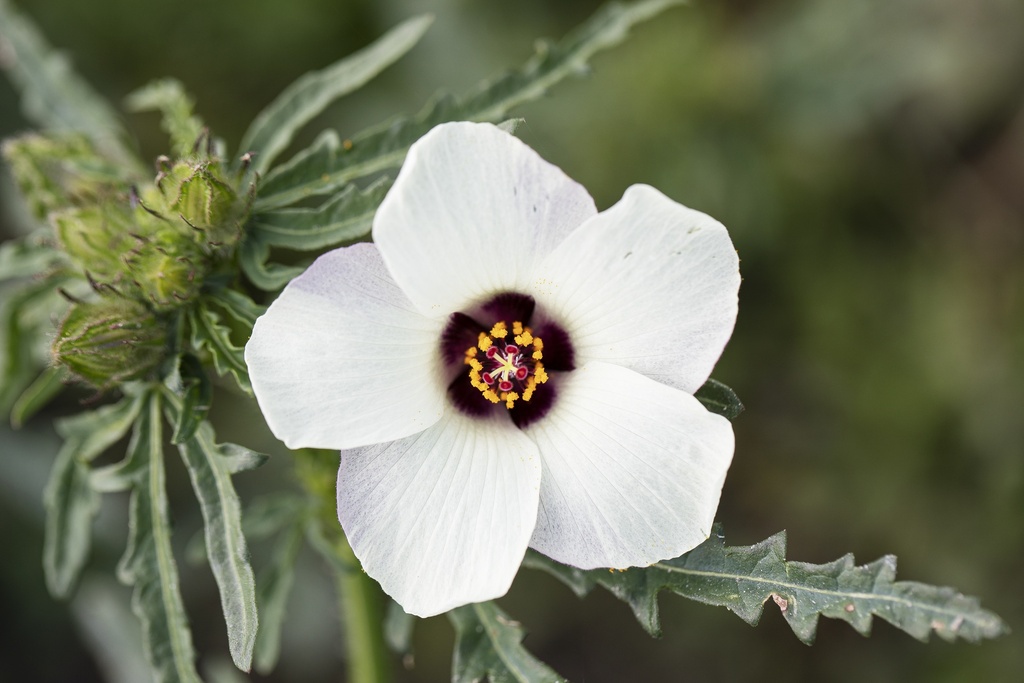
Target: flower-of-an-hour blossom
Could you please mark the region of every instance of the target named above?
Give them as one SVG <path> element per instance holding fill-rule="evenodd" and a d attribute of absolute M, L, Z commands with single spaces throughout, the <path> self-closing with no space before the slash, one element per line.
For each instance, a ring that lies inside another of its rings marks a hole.
<path fill-rule="evenodd" d="M 528 548 L 578 568 L 645 566 L 689 551 L 709 536 L 735 442 L 729 421 L 706 410 L 693 394 L 708 378 L 734 327 L 740 278 L 737 255 L 725 228 L 705 214 L 686 208 L 646 185 L 631 186 L 617 204 L 599 214 L 585 189 L 509 133 L 489 124 L 454 123 L 437 126 L 414 145 L 372 224 L 373 244 L 359 244 L 326 253 L 289 284 L 256 325 L 245 352 L 255 394 L 272 431 L 289 446 L 341 449 L 337 495 L 339 520 L 366 572 L 409 613 L 425 617 L 506 593 Z"/>

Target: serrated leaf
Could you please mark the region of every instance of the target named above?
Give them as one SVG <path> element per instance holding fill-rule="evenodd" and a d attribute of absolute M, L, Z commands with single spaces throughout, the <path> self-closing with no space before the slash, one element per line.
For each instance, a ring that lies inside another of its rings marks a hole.
<path fill-rule="evenodd" d="M 359 88 L 410 50 L 417 42 L 432 22 L 432 17 L 425 15 L 408 20 L 398 25 L 368 47 L 349 56 L 322 70 L 308 73 L 291 85 L 256 117 L 240 143 L 240 153 L 255 152 L 249 172 L 253 174 L 265 172 L 279 153 L 287 147 L 296 132 L 338 98 Z"/>
<path fill-rule="evenodd" d="M 450 611 L 448 615 L 456 631 L 456 642 L 453 656 L 452 683 L 477 683 L 486 679 L 491 683 L 544 683 L 565 681 L 558 674 L 530 654 L 521 644 L 525 634 L 519 623 L 512 620 L 491 601 L 464 606 Z"/>
<path fill-rule="evenodd" d="M 162 113 L 162 128 L 170 137 L 173 155 L 179 158 L 192 156 L 193 149 L 203 132 L 203 121 L 193 114 L 194 103 L 180 82 L 174 79 L 162 79 L 151 83 L 129 94 L 125 101 L 129 110 L 137 112 L 157 110 Z"/>
<path fill-rule="evenodd" d="M 223 288 L 211 293 L 210 298 L 223 308 L 232 318 L 251 329 L 257 319 L 267 311 L 266 307 L 258 304 L 244 294 L 235 290 Z"/>
<path fill-rule="evenodd" d="M 233 444 L 216 444 L 213 428 L 204 420 L 192 436 L 177 446 L 186 465 L 203 517 L 207 556 L 219 590 L 222 608 L 225 618 L 232 660 L 240 670 L 250 670 L 258 623 L 254 577 L 247 546 L 242 530 L 240 503 L 231 479 L 232 469 L 231 460 L 239 456 L 239 450 L 258 458 L 249 450 Z M 173 395 L 167 399 L 167 418 L 173 424 L 179 421 L 183 403 Z"/>
<path fill-rule="evenodd" d="M 206 306 L 202 305 L 190 312 L 191 341 L 195 349 L 206 349 L 210 354 L 217 374 L 222 377 L 229 373 L 241 389 L 251 395 L 252 390 L 244 358 L 244 349 L 236 345 L 231 338 L 231 329 L 222 323 L 220 315 Z"/>
<path fill-rule="evenodd" d="M 63 389 L 67 380 L 67 373 L 60 367 L 47 367 L 25 390 L 12 405 L 10 421 L 13 427 L 17 429 L 23 425 L 40 410 L 50 403 Z"/>
<path fill-rule="evenodd" d="M 264 244 L 298 250 L 308 251 L 331 247 L 369 236 L 374 214 L 393 182 L 390 178 L 381 178 L 364 190 L 350 184 L 318 208 L 285 209 L 260 213 L 253 216 L 249 228 L 252 234 Z"/>
<path fill-rule="evenodd" d="M 258 237 L 251 235 L 243 239 L 238 251 L 239 265 L 242 271 L 253 285 L 265 291 L 274 291 L 282 288 L 295 277 L 303 272 L 306 268 L 295 266 L 285 266 L 267 263 L 270 253 L 270 245 L 265 243 Z"/>
<path fill-rule="evenodd" d="M 99 509 L 100 496 L 89 484 L 89 471 L 87 466 L 78 456 L 82 444 L 76 438 L 65 442 L 56 457 L 44 495 L 44 504 L 46 515 L 43 564 L 48 589 L 53 596 L 63 598 L 71 594 L 89 554 L 91 546 L 92 522 Z"/>
<path fill-rule="evenodd" d="M 583 73 L 592 54 L 620 43 L 633 25 L 648 19 L 674 5 L 681 4 L 681 0 L 649 0 L 630 4 L 611 3 L 599 10 L 586 22 L 556 44 L 544 44 L 524 66 L 486 83 L 461 98 L 446 96 L 436 99 L 417 115 L 398 119 L 363 132 L 343 142 L 333 133 L 323 133 L 312 146 L 271 171 L 257 189 L 256 212 L 289 205 L 311 196 L 329 194 L 359 178 L 400 166 L 410 145 L 436 125 L 448 121 L 463 120 L 501 122 L 514 107 L 541 96 L 552 86 L 570 75 Z"/>
<path fill-rule="evenodd" d="M 693 394 L 709 411 L 725 417 L 731 421 L 735 419 L 745 408 L 734 391 L 726 385 L 716 380 L 710 378 Z"/>
<path fill-rule="evenodd" d="M 56 597 L 65 597 L 71 593 L 87 559 L 91 545 L 91 524 L 99 508 L 100 499 L 96 489 L 91 486 L 88 463 L 122 437 L 139 415 L 142 403 L 140 397 L 126 397 L 119 403 L 57 422 L 57 430 L 66 439 L 54 463 L 44 495 L 46 518 L 44 541 L 44 572 L 49 591 Z"/>
<path fill-rule="evenodd" d="M 197 358 L 191 354 L 186 353 L 175 359 L 174 367 L 165 380 L 164 385 L 182 401 L 183 409 L 178 412 L 171 443 L 179 444 L 193 436 L 201 423 L 205 420 L 212 403 L 212 386 L 205 370 Z"/>
<path fill-rule="evenodd" d="M 850 553 L 831 563 L 813 564 L 785 560 L 786 538 L 784 531 L 752 546 L 725 546 L 720 527 L 716 525 L 710 539 L 685 555 L 641 568 L 631 568 L 621 572 L 602 569 L 585 571 L 561 565 L 534 551 L 528 553 L 525 565 L 550 572 L 582 595 L 599 584 L 630 605 L 641 624 L 651 635 L 660 635 L 657 595 L 662 588 L 706 604 L 724 606 L 751 625 L 757 625 L 768 599 L 776 604 L 798 638 L 809 645 L 814 640 L 819 616 L 841 619 L 851 624 L 861 635 L 868 635 L 875 615 L 924 642 L 933 631 L 949 642 L 959 637 L 972 642 L 1003 635 L 1009 631 L 997 615 L 980 607 L 978 601 L 948 588 L 907 581 L 895 581 L 896 557 L 886 556 L 866 565 L 856 566 Z"/>
<path fill-rule="evenodd" d="M 43 128 L 83 132 L 110 157 L 133 168 L 138 168 L 138 162 L 123 143 L 127 137 L 118 116 L 105 100 L 74 72 L 67 58 L 52 48 L 25 16 L 14 10 L 6 0 L 0 0 L 0 51 L 4 56 L 0 68 L 4 68 L 21 94 L 23 110 L 27 118 Z"/>
<path fill-rule="evenodd" d="M 279 658 L 281 643 L 281 634 L 289 595 L 293 584 L 295 563 L 303 536 L 303 524 L 295 519 L 293 524 L 276 544 L 269 566 L 261 573 L 257 586 L 257 603 L 260 607 L 260 627 L 256 638 L 254 666 L 257 672 L 265 675 L 274 669 Z"/>
<path fill-rule="evenodd" d="M 118 577 L 126 584 L 133 585 L 132 608 L 142 624 L 144 646 L 155 680 L 170 683 L 201 683 L 195 668 L 195 654 L 181 595 L 177 568 L 171 545 L 171 528 L 166 494 L 160 393 L 151 393 L 137 423 L 127 459 L 137 463 L 138 471 L 129 504 L 129 537 L 127 546 L 118 567 Z"/>
<path fill-rule="evenodd" d="M 59 252 L 50 246 L 40 241 L 38 235 L 29 235 L 18 239 L 8 240 L 0 245 L 0 281 L 21 278 L 32 277 L 48 271 L 61 262 L 63 258 Z"/>

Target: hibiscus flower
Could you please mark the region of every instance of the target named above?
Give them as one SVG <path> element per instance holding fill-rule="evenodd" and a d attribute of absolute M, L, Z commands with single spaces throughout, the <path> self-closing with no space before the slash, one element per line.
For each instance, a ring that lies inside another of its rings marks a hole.
<path fill-rule="evenodd" d="M 254 391 L 269 426 L 288 446 L 341 449 L 337 515 L 364 570 L 409 613 L 425 617 L 506 593 L 528 547 L 578 568 L 643 566 L 680 555 L 708 538 L 735 443 L 730 423 L 705 409 L 692 394 L 707 380 L 734 327 L 740 278 L 736 252 L 723 225 L 642 185 L 631 186 L 617 204 L 599 214 L 586 190 L 515 137 L 489 124 L 451 123 L 436 127 L 410 148 L 406 161 L 373 220 L 373 244 L 358 244 L 324 254 L 292 282 L 257 322 L 245 352 Z"/>

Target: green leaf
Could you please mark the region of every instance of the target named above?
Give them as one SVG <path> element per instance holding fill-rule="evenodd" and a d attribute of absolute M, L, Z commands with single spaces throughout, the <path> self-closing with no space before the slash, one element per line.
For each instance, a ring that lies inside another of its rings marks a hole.
<path fill-rule="evenodd" d="M 290 528 L 276 544 L 270 564 L 260 576 L 257 586 L 257 603 L 260 607 L 260 627 L 256 638 L 254 666 L 257 672 L 265 675 L 274 669 L 279 658 L 281 643 L 281 635 L 288 599 L 294 579 L 294 567 L 303 536 L 304 525 L 296 519 Z"/>
<path fill-rule="evenodd" d="M 191 332 L 191 341 L 195 349 L 205 349 L 210 353 L 217 374 L 222 377 L 229 373 L 242 390 L 251 395 L 252 390 L 244 358 L 244 349 L 236 345 L 231 338 L 231 329 L 222 323 L 220 315 L 205 305 L 201 305 L 189 313 Z"/>
<path fill-rule="evenodd" d="M 239 266 L 243 272 L 253 285 L 265 291 L 274 291 L 282 288 L 295 277 L 304 271 L 304 267 L 290 266 L 285 266 L 267 263 L 270 253 L 270 246 L 253 234 L 243 239 L 239 249 Z"/>
<path fill-rule="evenodd" d="M 698 389 L 694 395 L 709 411 L 723 416 L 730 420 L 734 420 L 745 408 L 733 390 L 726 385 L 716 380 L 709 378 L 705 384 Z"/>
<path fill-rule="evenodd" d="M 100 408 L 94 411 L 86 412 L 58 420 L 55 424 L 56 431 L 67 440 L 77 440 L 80 444 L 77 457 L 84 462 L 88 463 L 123 437 L 140 414 L 146 395 L 142 393 L 127 396 L 117 403 Z"/>
<path fill-rule="evenodd" d="M 7 0 L 0 0 L 0 52 L 6 56 L 0 63 L 21 93 L 23 110 L 27 118 L 43 128 L 82 132 L 95 142 L 98 148 L 114 159 L 138 170 L 138 162 L 122 141 L 127 138 L 119 118 L 107 102 L 73 71 L 68 60 L 49 45 L 30 21 L 11 7 Z"/>
<path fill-rule="evenodd" d="M 256 320 L 266 312 L 266 307 L 258 304 L 244 294 L 235 290 L 222 288 L 211 294 L 210 298 L 220 306 L 237 321 L 251 330 Z"/>
<path fill-rule="evenodd" d="M 80 440 L 69 440 L 64 443 L 56 458 L 44 494 L 44 505 L 46 512 L 43 565 L 48 589 L 53 596 L 63 598 L 71 594 L 88 556 L 91 545 L 91 526 L 100 504 L 99 494 L 89 485 L 89 473 L 87 465 L 77 456 L 81 447 Z"/>
<path fill-rule="evenodd" d="M 62 256 L 58 251 L 40 240 L 38 235 L 28 235 L 22 238 L 6 241 L 0 245 L 0 281 L 21 278 L 32 277 L 48 271 L 62 262 Z"/>
<path fill-rule="evenodd" d="M 50 403 L 63 389 L 68 378 L 63 368 L 53 367 L 47 367 L 29 386 L 14 403 L 11 410 L 11 424 L 15 429 L 19 428 L 40 410 Z"/>
<path fill-rule="evenodd" d="M 138 463 L 138 476 L 129 502 L 129 537 L 127 547 L 118 567 L 118 576 L 125 584 L 134 585 L 131 607 L 142 623 L 144 646 L 155 680 L 179 683 L 201 683 L 194 666 L 195 654 L 181 595 L 177 569 L 171 546 L 171 529 L 165 483 L 160 394 L 154 392 L 148 396 L 147 404 L 137 423 L 129 449 L 128 460 Z"/>
<path fill-rule="evenodd" d="M 40 367 L 32 352 L 38 335 L 34 326 L 26 323 L 25 319 L 34 307 L 42 304 L 41 300 L 52 294 L 62 279 L 57 277 L 36 281 L 31 281 L 12 291 L 3 291 L 0 300 L 0 414 L 6 414 L 21 395 L 37 376 Z"/>
<path fill-rule="evenodd" d="M 350 184 L 318 208 L 285 209 L 260 213 L 253 216 L 250 226 L 251 233 L 261 242 L 269 245 L 307 251 L 336 246 L 362 238 L 369 235 L 374 215 L 392 183 L 391 178 L 381 178 L 364 190 Z"/>
<path fill-rule="evenodd" d="M 203 121 L 193 114 L 194 102 L 188 95 L 180 82 L 174 79 L 165 79 L 155 81 L 128 95 L 126 102 L 129 110 L 137 112 L 157 110 L 162 113 L 162 127 L 168 134 L 171 140 L 173 156 L 179 158 L 186 158 L 193 155 L 193 149 L 203 132 Z"/>
<path fill-rule="evenodd" d="M 631 568 L 624 571 L 598 569 L 586 571 L 564 566 L 530 550 L 524 565 L 548 571 L 568 584 L 580 596 L 599 584 L 630 605 L 641 624 L 651 635 L 660 635 L 657 594 L 663 588 L 701 603 L 726 607 L 752 626 L 758 624 L 765 602 L 773 600 L 799 639 L 808 645 L 814 640 L 819 616 L 845 620 L 863 635 L 868 635 L 875 615 L 924 642 L 932 630 L 948 642 L 960 638 L 973 642 L 1002 635 L 1009 631 L 997 615 L 980 607 L 978 601 L 948 588 L 907 581 L 895 581 L 896 557 L 886 556 L 866 565 L 856 566 L 850 553 L 830 563 L 814 564 L 785 560 L 786 538 L 784 531 L 752 546 L 726 546 L 718 524 L 707 541 L 685 555 L 641 568 Z"/>
<path fill-rule="evenodd" d="M 246 671 L 250 670 L 258 625 L 254 577 L 245 538 L 242 532 L 240 503 L 231 479 L 232 469 L 229 460 L 238 456 L 238 451 L 252 452 L 232 444 L 217 445 L 212 427 L 204 421 L 192 436 L 178 445 L 203 514 L 207 556 L 219 590 L 226 623 L 232 660 L 238 668 Z M 180 419 L 183 404 L 176 396 L 168 396 L 167 416 L 172 425 Z"/>
<path fill-rule="evenodd" d="M 410 145 L 436 125 L 447 121 L 462 120 L 500 122 L 516 106 L 544 95 L 549 88 L 568 76 L 585 72 L 588 60 L 597 52 L 620 43 L 633 25 L 648 19 L 674 5 L 682 4 L 682 0 L 649 0 L 630 4 L 611 3 L 599 10 L 586 22 L 556 44 L 542 44 L 535 55 L 522 67 L 484 84 L 461 98 L 445 96 L 435 100 L 417 115 L 398 119 L 365 131 L 344 142 L 333 132 L 322 134 L 313 145 L 270 172 L 258 188 L 255 211 L 263 211 L 289 205 L 313 195 L 330 194 L 356 179 L 400 166 Z"/>
<path fill-rule="evenodd" d="M 524 632 L 519 623 L 512 620 L 491 601 L 464 606 L 450 611 L 448 615 L 456 630 L 456 642 L 453 658 L 452 683 L 477 683 L 485 678 L 492 683 L 541 683 L 565 681 L 562 677 L 531 655 L 521 644 Z"/>
<path fill-rule="evenodd" d="M 433 17 L 425 15 L 408 20 L 394 28 L 372 44 L 324 69 L 306 74 L 290 86 L 256 117 L 240 143 L 240 153 L 255 152 L 249 173 L 265 173 L 279 153 L 287 147 L 296 132 L 338 98 L 359 88 L 411 49 L 433 21 Z"/>
<path fill-rule="evenodd" d="M 179 444 L 192 437 L 200 425 L 205 419 L 212 403 L 212 386 L 205 370 L 197 358 L 191 354 L 186 353 L 177 358 L 174 367 L 165 380 L 165 387 L 183 401 L 183 409 L 178 412 L 171 443 Z"/>

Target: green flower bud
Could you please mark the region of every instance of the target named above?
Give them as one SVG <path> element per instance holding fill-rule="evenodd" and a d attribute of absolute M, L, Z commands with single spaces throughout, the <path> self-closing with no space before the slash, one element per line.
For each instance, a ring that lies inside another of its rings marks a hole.
<path fill-rule="evenodd" d="M 88 273 L 96 280 L 117 287 L 126 273 L 121 257 L 136 245 L 138 239 L 133 236 L 135 225 L 128 210 L 113 204 L 97 204 L 89 206 L 65 210 L 51 215 L 51 222 L 62 248 L 83 271 Z"/>
<path fill-rule="evenodd" d="M 3 142 L 2 151 L 9 164 L 14 177 L 27 201 L 31 211 L 37 218 L 44 218 L 51 212 L 96 201 L 98 197 L 110 195 L 122 184 L 118 175 L 118 169 L 96 153 L 88 139 L 78 134 L 30 134 Z"/>
<path fill-rule="evenodd" d="M 214 162 L 194 164 L 179 160 L 160 180 L 168 212 L 184 221 L 194 232 L 195 239 L 209 252 L 234 247 L 241 235 L 242 208 L 233 187 L 224 180 L 220 163 Z"/>
<path fill-rule="evenodd" d="M 64 365 L 79 379 L 101 390 L 109 389 L 124 382 L 143 378 L 159 365 L 165 356 L 167 329 L 150 309 L 140 303 L 126 299 L 105 299 L 92 303 L 74 303 L 62 323 L 53 347 L 54 362 Z"/>
<path fill-rule="evenodd" d="M 194 242 L 181 236 L 170 224 L 150 237 L 140 238 L 138 245 L 126 255 L 124 260 L 129 276 L 143 299 L 147 301 L 158 311 L 167 311 L 192 301 L 197 297 L 209 268 L 209 259 Z"/>

